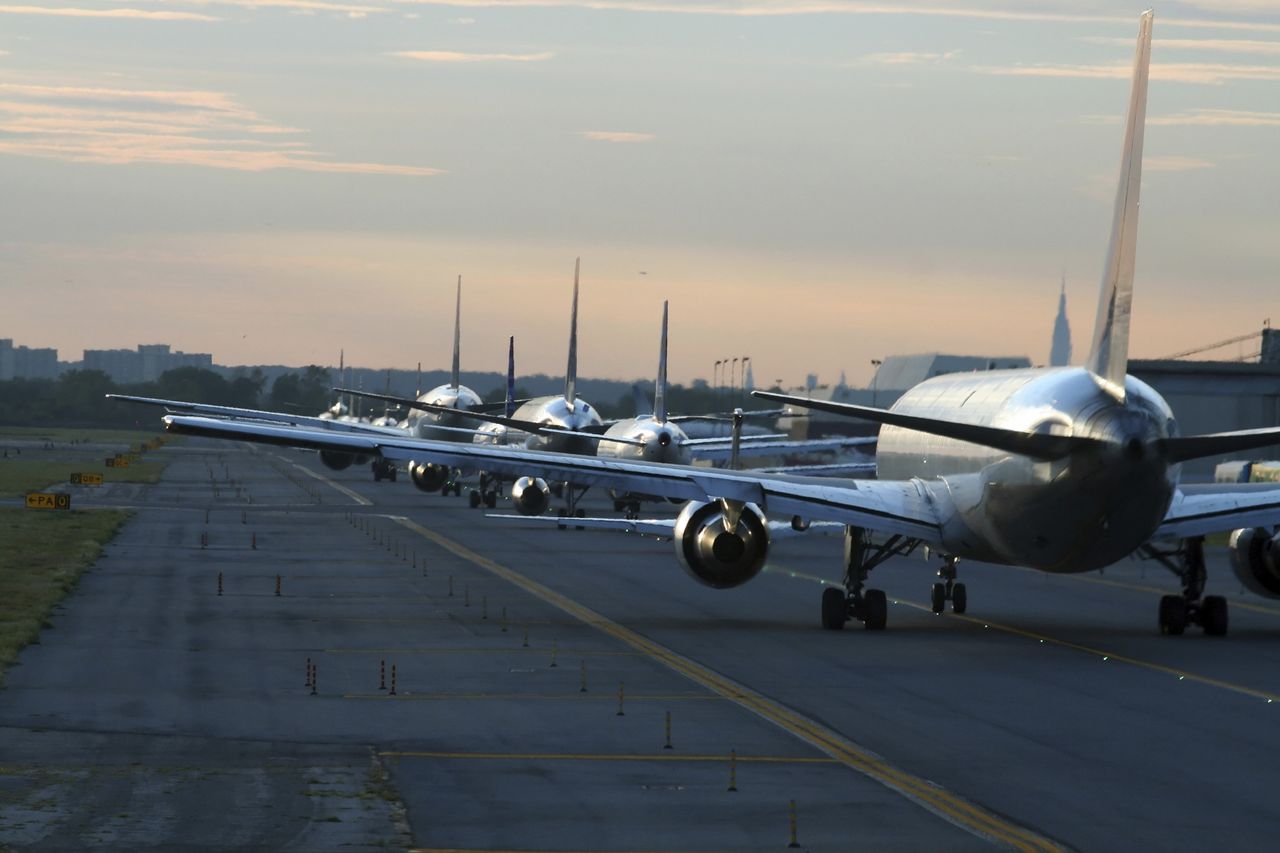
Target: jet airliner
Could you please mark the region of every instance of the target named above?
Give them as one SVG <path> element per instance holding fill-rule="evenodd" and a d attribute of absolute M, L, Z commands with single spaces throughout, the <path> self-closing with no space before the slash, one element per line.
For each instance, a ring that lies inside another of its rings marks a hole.
<path fill-rule="evenodd" d="M 1126 373 L 1152 20 L 1149 10 L 1141 16 L 1115 205 L 1091 349 L 1084 366 L 1013 370 L 929 379 L 909 391 L 888 410 L 756 392 L 760 396 L 882 423 L 876 461 L 880 479 L 843 481 L 440 442 L 325 431 L 275 424 L 168 415 L 163 420 L 172 432 L 480 467 L 685 500 L 671 533 L 677 558 L 689 574 L 704 585 L 725 589 L 748 582 L 759 573 L 769 553 L 769 520 L 832 521 L 846 525 L 843 588 L 828 588 L 821 598 L 821 623 L 836 630 L 853 618 L 872 630 L 886 627 L 887 609 L 884 591 L 867 587 L 869 573 L 888 559 L 923 547 L 942 562 L 942 582 L 934 588 L 934 609 L 965 610 L 969 599 L 956 578 L 958 560 L 975 559 L 1061 573 L 1090 571 L 1137 552 L 1158 559 L 1179 576 L 1183 592 L 1161 599 L 1157 624 L 1165 634 L 1180 634 L 1192 623 L 1217 636 L 1229 628 L 1226 599 L 1202 595 L 1206 576 L 1202 538 L 1211 532 L 1230 531 L 1231 565 L 1243 584 L 1261 595 L 1280 599 L 1280 490 L 1248 490 L 1232 483 L 1185 490 L 1179 486 L 1180 462 L 1280 443 L 1280 427 L 1183 437 L 1168 405 L 1152 388 Z"/>

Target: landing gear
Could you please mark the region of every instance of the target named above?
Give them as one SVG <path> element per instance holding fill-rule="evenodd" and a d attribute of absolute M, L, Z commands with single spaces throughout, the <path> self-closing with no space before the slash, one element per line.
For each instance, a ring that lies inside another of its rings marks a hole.
<path fill-rule="evenodd" d="M 395 483 L 397 480 L 397 467 L 395 463 L 385 459 L 379 458 L 374 460 L 370 463 L 374 481 L 380 483 L 384 478 Z"/>
<path fill-rule="evenodd" d="M 1176 551 L 1161 551 L 1151 545 L 1144 545 L 1141 552 L 1145 558 L 1155 559 L 1179 577 L 1183 587 L 1182 595 L 1166 595 L 1161 598 L 1158 614 L 1158 624 L 1160 632 L 1167 635 L 1181 635 L 1189 624 L 1199 624 L 1208 636 L 1225 636 L 1229 625 L 1228 603 L 1223 596 L 1202 596 L 1206 575 L 1202 536 L 1183 540 Z"/>
<path fill-rule="evenodd" d="M 472 489 L 469 494 L 469 506 L 473 509 L 478 508 L 481 504 L 482 500 L 482 496 L 479 490 Z"/>
<path fill-rule="evenodd" d="M 967 608 L 967 591 L 964 584 L 956 582 L 957 573 L 956 569 L 957 557 L 946 557 L 943 565 L 938 571 L 938 575 L 944 581 L 933 584 L 931 592 L 931 609 L 936 614 L 944 613 L 947 600 L 951 602 L 953 612 L 957 614 L 964 614 Z"/>
<path fill-rule="evenodd" d="M 868 573 L 890 557 L 909 554 L 920 541 L 896 535 L 880 545 L 872 544 L 865 529 L 849 526 L 845 533 L 845 564 L 844 589 L 829 587 L 823 591 L 821 612 L 823 629 L 840 630 L 849 619 L 861 621 L 867 630 L 884 630 L 887 622 L 887 598 L 881 589 L 864 589 Z"/>

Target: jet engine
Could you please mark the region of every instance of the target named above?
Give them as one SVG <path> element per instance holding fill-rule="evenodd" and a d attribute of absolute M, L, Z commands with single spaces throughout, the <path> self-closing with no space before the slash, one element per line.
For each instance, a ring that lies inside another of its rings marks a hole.
<path fill-rule="evenodd" d="M 321 450 L 319 454 L 322 464 L 331 470 L 340 471 L 350 467 L 356 460 L 355 455 L 339 451 Z"/>
<path fill-rule="evenodd" d="M 411 480 L 418 489 L 427 492 L 437 492 L 443 487 L 447 480 L 450 472 L 445 466 L 427 463 L 411 463 L 409 469 Z"/>
<path fill-rule="evenodd" d="M 1280 598 L 1280 534 L 1264 528 L 1247 528 L 1233 531 L 1229 538 L 1229 550 L 1232 567 L 1237 579 L 1250 591 L 1267 598 Z"/>
<path fill-rule="evenodd" d="M 542 515 L 550 506 L 551 490 L 544 479 L 524 476 L 516 480 L 512 486 L 511 495 L 512 501 L 520 514 L 531 516 Z"/>
<path fill-rule="evenodd" d="M 751 504 L 742 505 L 735 529 L 725 530 L 726 506 L 719 502 L 688 502 L 676 519 L 673 538 L 678 559 L 687 573 L 701 584 L 718 589 L 726 589 L 740 586 L 755 577 L 763 567 L 769 547 L 768 529 L 760 509 Z"/>

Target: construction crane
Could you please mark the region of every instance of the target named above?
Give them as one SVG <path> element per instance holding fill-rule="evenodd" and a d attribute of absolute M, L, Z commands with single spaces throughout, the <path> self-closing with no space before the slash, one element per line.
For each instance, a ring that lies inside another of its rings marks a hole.
<path fill-rule="evenodd" d="M 1260 331 L 1234 337 L 1191 349 L 1160 357 L 1160 360 L 1174 360 L 1219 349 L 1229 345 L 1261 338 L 1264 333 Z M 1234 360 L 1243 361 L 1260 354 L 1261 347 L 1259 347 L 1259 353 L 1255 353 L 1249 356 L 1242 357 Z M 1263 324 L 1263 331 L 1270 329 L 1270 319 L 1266 318 Z"/>

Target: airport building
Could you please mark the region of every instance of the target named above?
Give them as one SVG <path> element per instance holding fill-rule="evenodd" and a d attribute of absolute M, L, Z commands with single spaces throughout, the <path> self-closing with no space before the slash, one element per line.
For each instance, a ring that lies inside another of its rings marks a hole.
<path fill-rule="evenodd" d="M 0 339 L 0 381 L 16 379 L 33 379 L 56 378 L 59 372 L 59 366 L 57 358 L 57 350 L 52 348 L 31 348 L 24 346 L 14 346 L 12 339 Z"/>
<path fill-rule="evenodd" d="M 186 353 L 173 350 L 166 344 L 139 345 L 136 350 L 84 350 L 83 369 L 103 371 L 116 382 L 124 384 L 154 381 L 166 371 L 184 367 L 194 367 L 209 370 L 213 368 L 212 355 L 205 353 Z"/>

